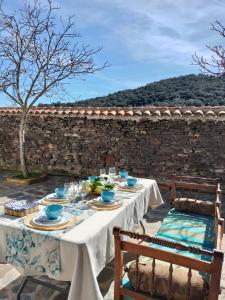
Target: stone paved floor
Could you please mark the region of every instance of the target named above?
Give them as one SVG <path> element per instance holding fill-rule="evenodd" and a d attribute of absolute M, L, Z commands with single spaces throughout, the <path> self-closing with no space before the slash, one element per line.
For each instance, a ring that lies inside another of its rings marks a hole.
<path fill-rule="evenodd" d="M 6 176 L 11 175 L 9 172 L 0 172 L 0 208 L 7 201 L 11 199 L 40 199 L 45 195 L 52 192 L 55 187 L 62 186 L 64 183 L 72 180 L 71 178 L 64 176 L 51 176 L 44 182 L 25 187 L 8 184 L 5 181 Z M 16 299 L 15 294 L 22 279 L 19 273 L 10 265 L 0 265 L 0 300 L 12 300 Z M 57 292 L 45 287 L 39 286 L 33 283 L 29 283 L 24 290 L 21 300 L 43 300 L 47 299 L 52 300 L 66 300 L 67 297 L 63 296 Z M 149 234 L 154 234 L 158 229 L 164 217 L 169 209 L 168 201 L 169 197 L 167 193 L 162 193 L 165 204 L 154 210 L 149 210 L 143 221 L 145 225 L 146 229 Z M 98 281 L 105 300 L 113 300 L 113 261 L 98 275 Z M 221 281 L 222 293 L 219 300 L 225 299 L 225 267 L 224 267 Z M 64 286 L 64 282 L 56 282 L 60 286 Z M 225 198 L 223 202 L 225 203 Z"/>

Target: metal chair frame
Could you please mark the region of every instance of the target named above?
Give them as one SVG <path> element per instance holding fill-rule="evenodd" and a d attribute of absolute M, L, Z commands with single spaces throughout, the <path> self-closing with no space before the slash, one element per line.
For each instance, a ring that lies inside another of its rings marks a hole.
<path fill-rule="evenodd" d="M 56 290 L 63 294 L 67 296 L 68 295 L 71 283 L 69 282 L 67 282 L 67 286 L 64 288 L 58 286 L 49 282 L 46 282 L 42 280 L 38 279 L 34 277 L 29 276 L 25 276 L 27 277 L 24 277 L 21 283 L 16 295 L 16 299 L 19 300 L 21 299 L 21 295 L 25 287 L 29 280 L 30 281 L 36 283 L 36 284 L 50 288 L 54 290 Z"/>

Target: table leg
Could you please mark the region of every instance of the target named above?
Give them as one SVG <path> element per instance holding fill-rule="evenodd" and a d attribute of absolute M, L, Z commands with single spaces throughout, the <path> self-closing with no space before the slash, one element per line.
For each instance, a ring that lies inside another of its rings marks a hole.
<path fill-rule="evenodd" d="M 143 232 L 143 234 L 147 233 L 145 232 L 145 228 L 141 220 L 140 223 L 140 224 L 142 228 Z"/>
<path fill-rule="evenodd" d="M 19 300 L 20 300 L 20 296 L 28 280 L 28 277 L 25 277 L 22 281 L 16 295 L 16 299 Z"/>
<path fill-rule="evenodd" d="M 50 288 L 54 290 L 56 290 L 63 294 L 67 295 L 68 291 L 69 291 L 70 285 L 65 288 L 60 287 L 50 282 L 43 281 L 33 277 L 29 277 L 29 280 L 40 285 Z"/>
<path fill-rule="evenodd" d="M 63 288 L 56 285 L 52 283 L 43 281 L 33 277 L 27 276 L 22 281 L 16 295 L 17 298 L 15 299 L 20 300 L 20 296 L 24 288 L 28 281 L 30 281 L 43 286 L 50 288 L 54 290 L 56 290 L 63 294 L 67 296 L 69 292 L 71 284 L 72 283 L 68 282 L 66 288 Z"/>

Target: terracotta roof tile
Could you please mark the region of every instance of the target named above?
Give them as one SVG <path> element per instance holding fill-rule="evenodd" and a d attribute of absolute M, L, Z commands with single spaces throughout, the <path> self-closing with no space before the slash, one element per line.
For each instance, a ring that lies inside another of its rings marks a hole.
<path fill-rule="evenodd" d="M 225 110 L 221 110 L 218 114 L 218 116 L 225 116 Z"/>
<path fill-rule="evenodd" d="M 131 110 L 127 111 L 124 113 L 127 115 L 133 116 L 134 112 Z"/>
<path fill-rule="evenodd" d="M 61 115 L 65 112 L 64 111 L 63 109 L 59 109 L 57 113 Z"/>
<path fill-rule="evenodd" d="M 81 109 L 79 111 L 78 109 L 78 113 L 81 115 L 84 115 L 85 113 L 85 109 Z"/>
<path fill-rule="evenodd" d="M 101 112 L 102 114 L 107 116 L 109 112 L 108 110 L 102 110 Z"/>
<path fill-rule="evenodd" d="M 93 113 L 93 111 L 92 110 L 88 110 L 85 112 L 89 115 L 92 115 Z"/>
<path fill-rule="evenodd" d="M 126 115 L 125 114 L 125 111 L 123 110 L 119 110 L 116 112 L 122 116 Z"/>
<path fill-rule="evenodd" d="M 67 110 L 63 112 L 66 114 L 67 115 L 71 114 L 71 110 Z"/>
<path fill-rule="evenodd" d="M 109 110 L 109 114 L 114 116 L 118 113 L 114 110 L 110 111 Z"/>
<path fill-rule="evenodd" d="M 142 112 L 144 113 L 142 114 L 146 115 L 151 116 L 151 112 L 148 110 L 146 110 Z M 140 113 L 141 113 L 141 112 L 140 111 Z"/>
<path fill-rule="evenodd" d="M 162 111 L 162 115 L 169 116 L 171 116 L 171 113 L 169 109 L 165 109 L 167 110 Z"/>
<path fill-rule="evenodd" d="M 192 114 L 191 110 L 188 109 L 184 111 L 184 115 L 192 115 Z"/>
<path fill-rule="evenodd" d="M 96 110 L 94 110 L 94 114 L 96 115 L 100 115 L 101 111 L 98 109 Z"/>
<path fill-rule="evenodd" d="M 195 110 L 195 115 L 205 116 L 204 115 L 204 114 L 202 110 L 197 110 L 196 112 Z"/>
<path fill-rule="evenodd" d="M 212 110 L 208 110 L 205 115 L 208 116 L 216 116 L 216 115 Z"/>
<path fill-rule="evenodd" d="M 181 116 L 182 115 L 180 110 L 178 109 L 177 109 L 173 111 L 173 115 L 177 115 Z"/>
<path fill-rule="evenodd" d="M 142 114 L 142 112 L 140 110 L 136 110 L 138 111 L 134 111 L 134 115 L 136 115 L 141 116 Z M 146 112 L 143 112 L 143 114 L 144 113 Z"/>
<path fill-rule="evenodd" d="M 129 118 L 142 117 L 142 116 L 154 118 L 155 117 L 171 117 L 175 116 L 204 117 L 212 117 L 225 116 L 225 107 L 175 107 L 157 107 L 148 106 L 144 107 L 109 107 L 111 108 L 103 107 L 58 107 L 43 107 L 39 108 L 34 106 L 30 111 L 30 113 L 35 115 L 40 114 L 60 115 L 62 116 L 64 115 L 77 116 L 75 115 L 84 116 L 110 116 Z M 0 114 L 18 114 L 22 111 L 18 108 L 12 107 L 0 107 Z"/>
<path fill-rule="evenodd" d="M 159 109 L 158 109 L 154 111 L 153 114 L 154 115 L 162 116 L 161 115 L 161 113 Z"/>

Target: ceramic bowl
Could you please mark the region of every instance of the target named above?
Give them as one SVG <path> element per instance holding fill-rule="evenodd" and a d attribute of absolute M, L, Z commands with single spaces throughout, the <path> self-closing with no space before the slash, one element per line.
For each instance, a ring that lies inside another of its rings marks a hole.
<path fill-rule="evenodd" d="M 102 201 L 107 202 L 112 202 L 114 200 L 115 196 L 115 191 L 109 190 L 111 191 L 102 191 L 101 194 Z"/>
<path fill-rule="evenodd" d="M 63 206 L 58 204 L 53 204 L 51 205 L 47 205 L 49 206 L 45 207 L 45 213 L 47 217 L 48 218 L 53 220 L 58 218 L 61 214 L 63 210 Z"/>
<path fill-rule="evenodd" d="M 128 176 L 128 172 L 123 170 L 119 172 L 119 176 L 122 178 L 127 178 Z"/>
<path fill-rule="evenodd" d="M 137 178 L 131 177 L 127 177 L 127 182 L 128 186 L 136 186 L 137 182 Z"/>
<path fill-rule="evenodd" d="M 55 191 L 56 197 L 63 198 L 64 196 L 64 188 L 63 187 L 61 188 L 56 188 Z"/>

